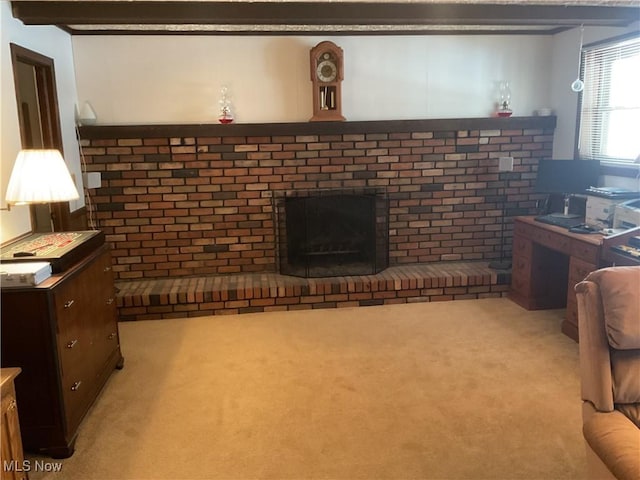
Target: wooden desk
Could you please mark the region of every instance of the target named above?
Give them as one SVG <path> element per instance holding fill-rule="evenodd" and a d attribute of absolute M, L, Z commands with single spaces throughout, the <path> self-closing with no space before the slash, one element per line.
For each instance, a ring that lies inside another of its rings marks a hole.
<path fill-rule="evenodd" d="M 592 271 L 612 264 L 608 249 L 611 245 L 624 244 L 631 235 L 637 235 L 639 228 L 614 236 L 606 237 L 600 234 L 583 234 L 571 233 L 565 228 L 550 225 L 535 221 L 534 217 L 515 217 L 514 222 L 512 272 L 512 281 L 509 298 L 528 310 L 562 308 L 566 308 L 566 314 L 561 326 L 562 332 L 578 342 L 577 304 L 574 287 Z"/>

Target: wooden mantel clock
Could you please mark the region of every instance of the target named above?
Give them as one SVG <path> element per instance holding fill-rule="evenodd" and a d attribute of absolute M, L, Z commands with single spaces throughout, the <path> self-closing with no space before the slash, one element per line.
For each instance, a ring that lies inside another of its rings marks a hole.
<path fill-rule="evenodd" d="M 310 50 L 310 70 L 313 87 L 313 116 L 309 121 L 344 121 L 345 119 L 342 115 L 341 83 L 343 79 L 343 50 L 332 42 L 328 41 L 323 41 Z"/>

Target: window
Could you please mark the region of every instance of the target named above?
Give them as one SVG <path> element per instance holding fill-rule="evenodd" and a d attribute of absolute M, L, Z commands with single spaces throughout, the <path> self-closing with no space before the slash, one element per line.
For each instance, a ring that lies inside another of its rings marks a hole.
<path fill-rule="evenodd" d="M 636 37 L 585 47 L 582 56 L 582 77 L 585 85 L 581 100 L 578 149 L 580 158 L 587 159 L 596 159 L 602 162 L 622 165 L 640 162 L 640 89 L 638 82 L 640 75 L 640 37 Z"/>

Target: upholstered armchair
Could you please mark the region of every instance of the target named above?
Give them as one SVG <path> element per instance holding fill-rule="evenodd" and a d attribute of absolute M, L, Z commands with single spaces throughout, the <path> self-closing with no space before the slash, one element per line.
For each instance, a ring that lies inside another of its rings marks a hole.
<path fill-rule="evenodd" d="M 588 275 L 585 280 L 576 285 L 578 307 L 581 386 L 583 405 L 583 432 L 587 451 L 588 473 L 590 478 L 616 478 L 620 480 L 640 480 L 640 266 L 603 268 Z"/>

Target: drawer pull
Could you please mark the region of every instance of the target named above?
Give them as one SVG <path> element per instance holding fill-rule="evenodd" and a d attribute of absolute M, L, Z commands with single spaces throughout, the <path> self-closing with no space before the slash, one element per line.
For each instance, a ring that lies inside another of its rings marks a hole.
<path fill-rule="evenodd" d="M 70 300 L 64 303 L 64 308 L 70 308 L 75 302 L 75 300 Z"/>
<path fill-rule="evenodd" d="M 81 381 L 77 381 L 71 386 L 71 390 L 74 391 L 78 391 L 82 382 Z"/>
<path fill-rule="evenodd" d="M 108 272 L 111 271 L 112 267 L 110 266 L 108 266 L 104 268 L 104 272 Z"/>
<path fill-rule="evenodd" d="M 111 305 L 114 301 L 114 298 L 109 298 L 106 303 L 107 305 Z"/>
<path fill-rule="evenodd" d="M 8 405 L 8 410 L 14 410 L 17 406 L 16 400 L 14 399 L 13 398 L 10 402 L 9 407 Z"/>
<path fill-rule="evenodd" d="M 116 333 L 114 332 L 112 332 L 108 337 L 109 340 L 111 340 L 116 337 Z"/>
<path fill-rule="evenodd" d="M 78 340 L 76 339 L 73 340 L 68 342 L 66 346 L 68 349 L 72 349 L 78 342 Z"/>

